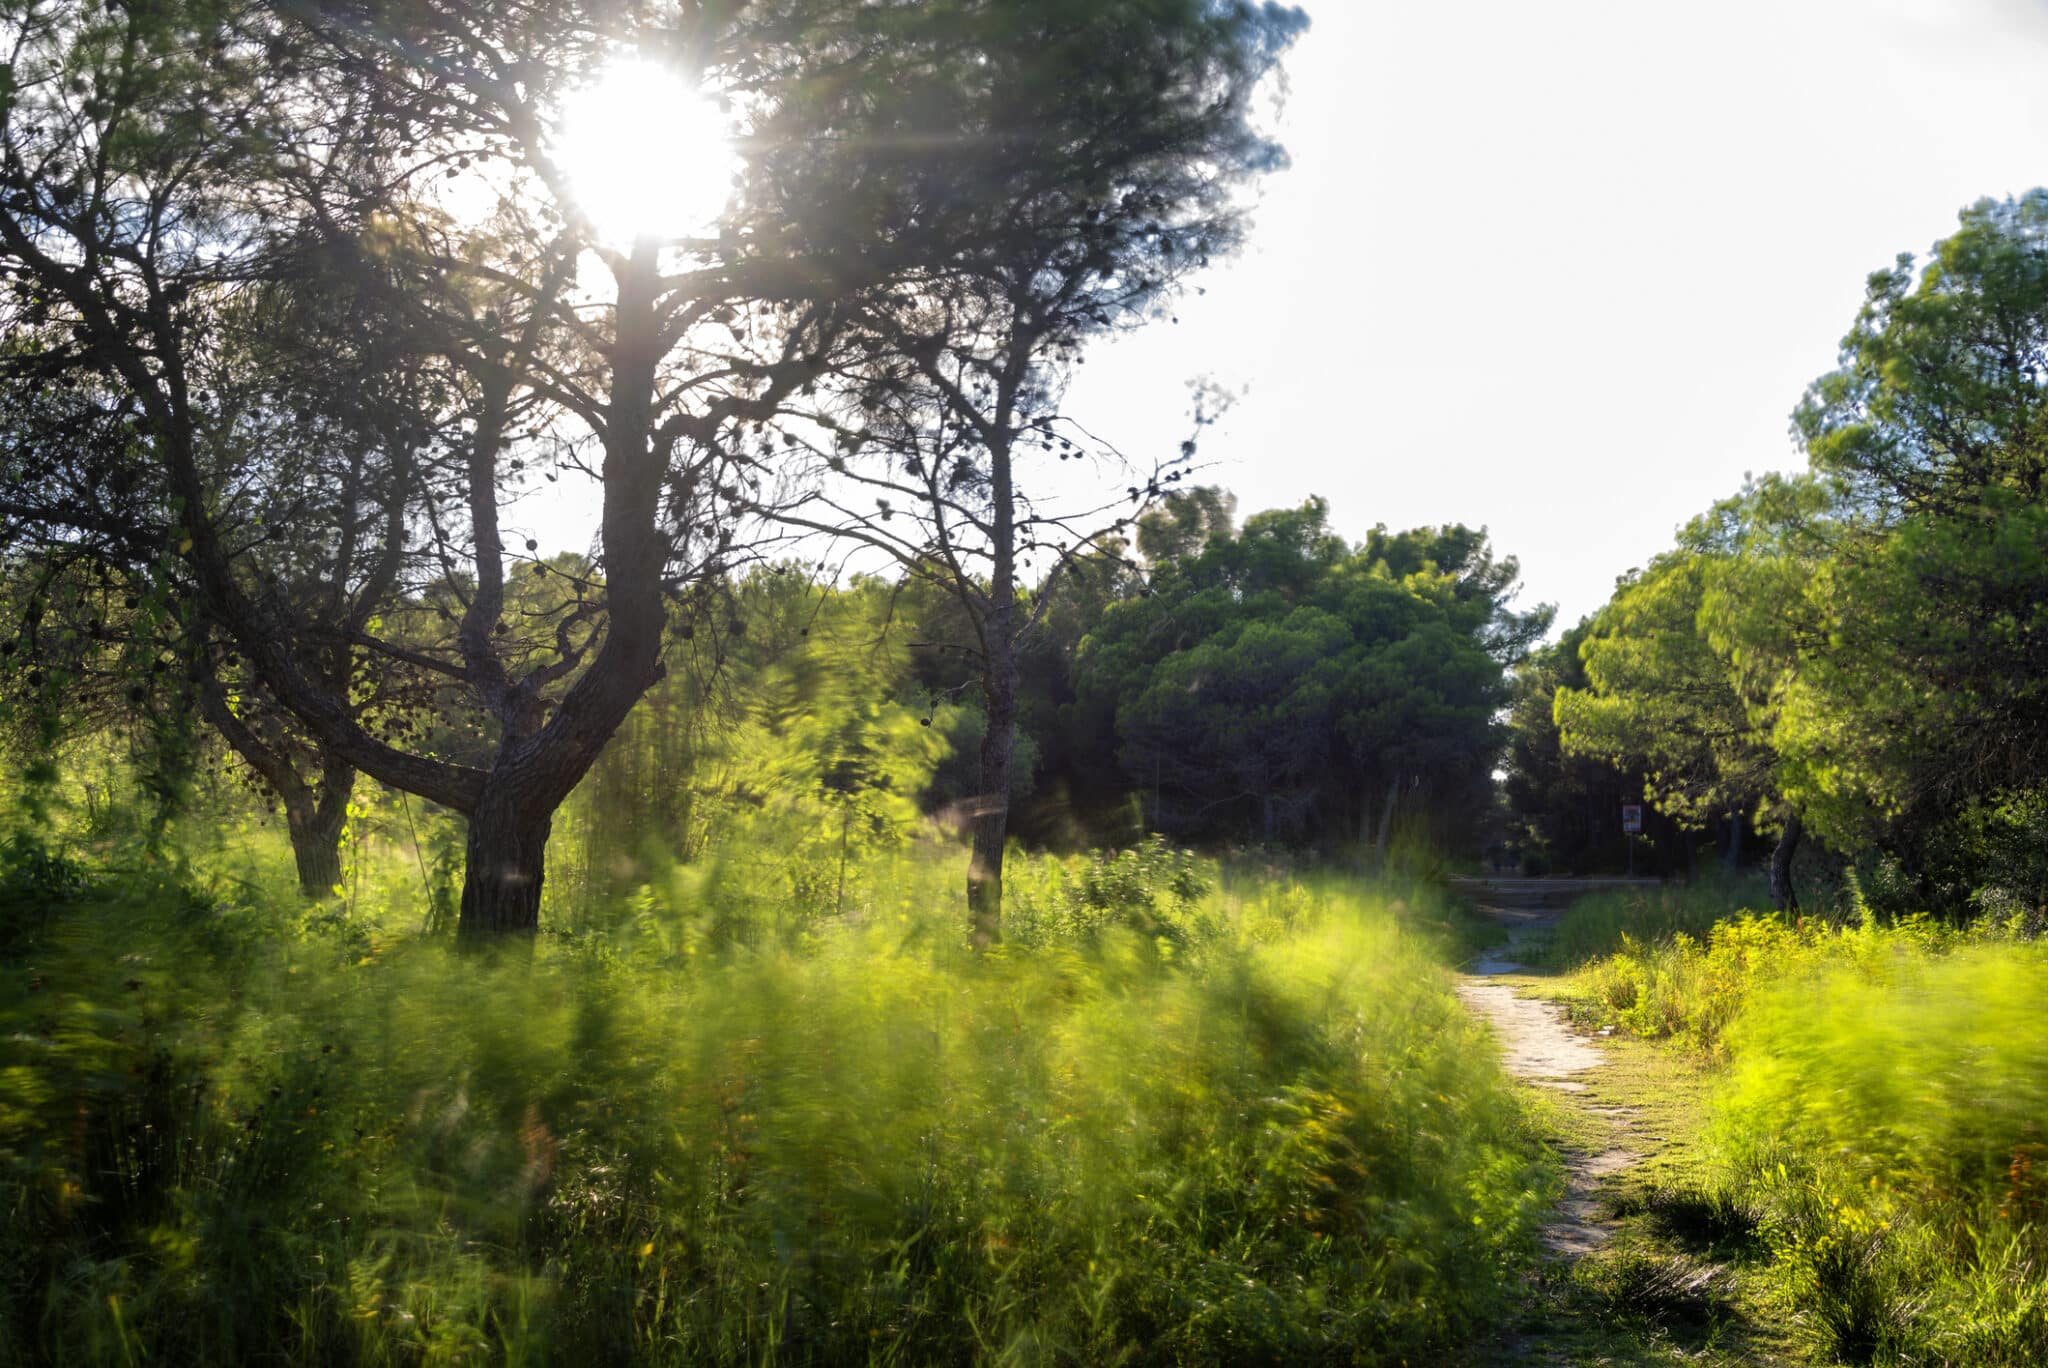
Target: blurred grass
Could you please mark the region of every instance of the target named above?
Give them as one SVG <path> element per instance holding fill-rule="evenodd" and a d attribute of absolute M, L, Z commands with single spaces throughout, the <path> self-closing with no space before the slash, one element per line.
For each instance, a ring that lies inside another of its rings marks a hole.
<path fill-rule="evenodd" d="M 2038 917 L 1951 922 L 1920 915 L 1845 924 L 1756 913 L 1738 889 L 1607 894 L 1571 909 L 1550 945 L 1549 962 L 1571 968 L 1560 989 L 1577 1014 L 1639 1036 L 1668 1039 L 1720 1066 L 1701 1169 L 1669 1196 L 1679 1207 L 1742 1217 L 1761 1243 L 1759 1280 L 1816 1357 L 1825 1362 L 1978 1365 L 2001 1368 L 2048 1363 L 2048 1017 L 2048 945 L 2032 937 Z"/>
<path fill-rule="evenodd" d="M 461 958 L 418 930 L 432 888 L 393 855 L 345 899 L 304 915 L 251 865 L 234 874 L 93 869 L 19 849 L 0 879 L 0 1201 L 0 1360 L 70 1362 L 1053 1362 L 1438 1361 L 1509 1297 L 1553 1182 L 1483 1036 L 1447 991 L 1448 905 L 1421 890 L 1368 893 L 1345 881 L 1215 867 L 1154 846 L 1109 857 L 1019 861 L 1011 878 L 1017 944 L 980 959 L 960 948 L 958 855 L 948 847 L 870 859 L 847 916 L 792 911 L 770 862 L 736 859 L 673 867 L 524 952 Z M 376 890 L 409 877 L 420 893 L 384 917 Z"/>
<path fill-rule="evenodd" d="M 1880 961 L 1835 964 L 1759 992 L 1730 1033 L 1734 1067 L 1718 1108 L 1716 1130 L 1736 1187 L 1764 1209 L 1779 1290 L 1797 1309 L 1817 1349 L 1847 1361 L 2017 1366 L 2048 1362 L 2048 1024 L 2048 945 L 1968 944 L 1943 955 L 1900 951 Z"/>

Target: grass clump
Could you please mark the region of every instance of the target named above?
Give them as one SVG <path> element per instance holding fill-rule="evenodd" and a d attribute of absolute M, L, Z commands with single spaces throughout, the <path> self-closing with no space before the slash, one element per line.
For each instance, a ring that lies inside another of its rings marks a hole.
<path fill-rule="evenodd" d="M 597 929 L 485 960 L 362 917 L 287 917 L 246 889 L 202 891 L 145 874 L 66 876 L 62 905 L 0 957 L 0 1201 L 0 1359 L 64 1361 L 1049 1362 L 1400 1361 L 1452 1344 L 1501 1304 L 1542 1208 L 1548 1181 L 1481 1033 L 1450 996 L 1430 917 L 1332 886 L 1237 879 L 1199 891 L 1170 879 L 1151 907 L 1080 919 L 990 957 L 964 952 L 950 913 L 957 863 L 946 851 L 863 872 L 875 898 L 793 935 L 733 936 L 716 881 L 680 870 Z M 1017 883 L 1049 903 L 1072 873 L 1025 867 Z M 1071 908 L 1127 896 L 1102 876 Z"/>
<path fill-rule="evenodd" d="M 1572 978 L 1566 991 L 1578 1012 L 1641 1037 L 1674 1037 L 1710 1056 L 1720 1053 L 1724 1033 L 1756 986 L 1824 960 L 1842 949 L 1829 929 L 1815 924 L 1792 924 L 1775 915 L 1744 915 L 1712 925 L 1699 937 L 1682 931 L 1644 942 L 1624 932 L 1616 951 L 1586 964 Z"/>
<path fill-rule="evenodd" d="M 1642 917 L 1635 930 L 1614 926 L 1610 950 L 1578 964 L 1565 980 L 1562 994 L 1580 1017 L 1644 1037 L 1676 1039 L 1713 1060 L 1724 1056 L 1726 1034 L 1753 995 L 1772 984 L 1806 980 L 1840 967 L 1882 979 L 1899 960 L 1945 955 L 1966 946 L 2024 944 L 2028 926 L 2019 919 L 1954 925 L 1920 914 L 1882 923 L 1868 916 L 1852 924 L 1725 907 L 1719 920 L 1703 920 L 1712 900 L 1673 895 L 1662 903 L 1670 912 Z M 1582 924 L 1581 944 L 1605 940 L 1615 908 L 1609 897 Z"/>

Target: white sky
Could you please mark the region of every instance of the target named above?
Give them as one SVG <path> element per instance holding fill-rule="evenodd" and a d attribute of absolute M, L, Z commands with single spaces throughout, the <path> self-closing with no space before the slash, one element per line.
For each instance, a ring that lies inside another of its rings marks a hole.
<path fill-rule="evenodd" d="M 1242 513 L 1325 494 L 1338 530 L 1355 539 L 1373 524 L 1480 523 L 1523 565 L 1526 601 L 1556 601 L 1564 624 L 1604 603 L 1616 576 L 1669 546 L 1674 529 L 1756 471 L 1804 465 L 1787 432 L 1788 416 L 1809 381 L 1832 367 L 1870 272 L 1949 233 L 1964 204 L 2048 183 L 2048 0 L 1548 0 L 1306 0 L 1313 22 L 1287 64 L 1291 89 L 1279 129 L 1293 166 L 1269 182 L 1248 252 L 1206 276 L 1207 295 L 1182 302 L 1179 324 L 1151 327 L 1093 355 L 1067 408 L 1146 463 L 1186 435 L 1186 378 L 1205 372 L 1249 392 L 1204 443 L 1205 480 L 1232 488 Z"/>
<path fill-rule="evenodd" d="M 1066 409 L 1146 468 L 1187 435 L 1188 379 L 1204 374 L 1247 393 L 1203 442 L 1204 480 L 1234 490 L 1241 514 L 1325 495 L 1340 533 L 1456 521 L 1489 527 L 1498 550 L 1521 559 L 1526 602 L 1555 601 L 1566 625 L 1603 604 L 1617 576 L 1668 546 L 1677 527 L 1755 472 L 1803 465 L 1787 433 L 1789 413 L 1810 381 L 1831 368 L 1871 272 L 1948 234 L 1964 204 L 2048 183 L 2048 0 L 1314 0 L 1303 0 L 1314 21 L 1287 61 L 1289 94 L 1277 127 L 1293 165 L 1267 182 L 1247 251 L 1207 272 L 1178 315 L 1091 353 Z M 585 544 L 596 500 L 569 479 L 508 512 L 554 546 Z"/>

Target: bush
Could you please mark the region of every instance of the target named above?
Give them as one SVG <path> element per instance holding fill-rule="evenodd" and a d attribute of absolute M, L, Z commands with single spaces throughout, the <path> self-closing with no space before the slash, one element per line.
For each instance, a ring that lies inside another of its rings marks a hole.
<path fill-rule="evenodd" d="M 1970 944 L 2024 943 L 2025 919 L 1954 926 L 1921 914 L 1886 925 L 1835 926 L 1818 919 L 1744 913 L 1709 925 L 1701 937 L 1678 931 L 1655 941 L 1638 941 L 1624 930 L 1617 952 L 1583 965 L 1570 979 L 1566 994 L 1580 1014 L 1645 1037 L 1676 1037 L 1711 1058 L 1723 1054 L 1725 1034 L 1753 995 L 1770 985 L 1807 979 L 1836 967 L 1847 967 L 1881 979 L 1895 961 L 1944 954 Z"/>
<path fill-rule="evenodd" d="M 1681 932 L 1644 944 L 1623 932 L 1618 952 L 1588 964 L 1574 979 L 1574 1000 L 1601 1021 L 1645 1037 L 1678 1037 L 1708 1056 L 1719 1052 L 1724 1032 L 1758 982 L 1789 972 L 1829 953 L 1828 932 L 1811 924 L 1795 926 L 1775 915 L 1747 915 L 1711 926 L 1702 939 Z"/>
<path fill-rule="evenodd" d="M 1569 981 L 1577 1009 L 1638 1035 L 1672 1037 L 1729 1066 L 1715 1101 L 1714 1139 L 1725 1186 L 1702 1196 L 1704 1205 L 1755 1220 L 1768 1256 L 1767 1282 L 1821 1355 L 1832 1361 L 2008 1366 L 2048 1362 L 2048 1028 L 2038 1008 L 2048 993 L 2048 947 L 2028 938 L 2039 926 L 2030 910 L 1958 926 L 1920 914 L 1882 919 L 1864 880 L 1851 880 L 1856 925 L 1726 912 L 1726 896 L 1673 890 L 1587 899 L 1566 916 L 1552 945 L 1553 962 L 1592 955 Z"/>
<path fill-rule="evenodd" d="M 87 885 L 86 873 L 76 862 L 48 848 L 38 837 L 19 833 L 0 847 L 0 958 L 26 952 L 59 914 Z"/>
<path fill-rule="evenodd" d="M 1113 927 L 1173 948 L 1213 938 L 1221 924 L 1203 909 L 1202 900 L 1216 884 L 1216 870 L 1188 852 L 1171 848 L 1156 834 L 1133 848 L 1072 857 L 1013 862 L 1014 874 L 1006 878 L 1005 936 L 1015 945 L 1034 947 L 1060 942 L 1092 944 Z"/>

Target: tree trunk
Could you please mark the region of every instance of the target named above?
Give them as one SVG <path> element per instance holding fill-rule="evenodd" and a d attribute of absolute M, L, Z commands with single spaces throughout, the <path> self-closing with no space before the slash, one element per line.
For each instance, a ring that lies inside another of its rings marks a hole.
<path fill-rule="evenodd" d="M 1792 861 L 1802 835 L 1803 821 L 1798 811 L 1788 810 L 1783 818 L 1781 834 L 1770 860 L 1770 889 L 1774 907 L 1782 913 L 1795 913 L 1799 906 L 1792 878 Z"/>
<path fill-rule="evenodd" d="M 323 750 L 317 787 L 309 790 L 297 785 L 287 791 L 287 825 L 293 847 L 302 894 L 312 901 L 332 895 L 343 881 L 339 846 L 346 827 L 349 803 L 356 783 L 356 767 Z"/>
<path fill-rule="evenodd" d="M 1015 691 L 1014 658 L 1005 650 L 991 653 L 998 656 L 984 682 L 987 696 L 987 724 L 981 744 L 981 781 L 972 814 L 972 848 L 968 880 L 971 941 L 977 950 L 986 950 L 1000 941 L 1002 870 L 1006 838 L 1015 730 Z"/>
<path fill-rule="evenodd" d="M 233 750 L 274 788 L 282 803 L 302 896 L 313 902 L 334 895 L 342 880 L 339 847 L 356 778 L 356 768 L 330 748 L 320 746 L 318 756 L 320 770 L 317 785 L 309 785 L 300 774 L 286 746 L 266 742 L 249 723 L 231 709 L 219 680 L 210 676 L 200 683 L 200 710 Z"/>
<path fill-rule="evenodd" d="M 1741 861 L 1742 830 L 1743 822 L 1739 811 L 1730 810 L 1729 819 L 1730 826 L 1725 858 L 1727 868 L 1731 871 L 1739 870 Z"/>
<path fill-rule="evenodd" d="M 518 802 L 508 795 L 487 790 L 483 801 L 469 821 L 464 882 L 457 924 L 458 942 L 470 947 L 511 935 L 533 936 L 537 931 L 545 867 L 545 851 L 555 805 Z"/>
<path fill-rule="evenodd" d="M 661 285 L 655 243 L 642 237 L 617 279 L 616 336 L 602 471 L 603 499 L 600 527 L 606 608 L 603 644 L 550 715 L 540 692 L 543 676 L 538 670 L 515 682 L 495 655 L 494 633 L 471 630 L 463 648 L 470 676 L 504 727 L 498 756 L 470 811 L 465 878 L 457 925 L 457 940 L 466 946 L 537 933 L 547 842 L 554 812 L 587 772 L 638 700 L 661 676 L 660 651 L 665 621 L 661 581 L 669 541 L 653 522 L 667 465 L 650 441 L 657 363 L 663 350 L 654 300 Z M 492 468 L 481 464 L 472 476 L 473 513 L 480 540 L 496 544 L 496 508 L 489 491 L 475 492 L 476 481 L 488 482 Z M 479 552 L 480 577 L 501 582 L 502 566 Z"/>
<path fill-rule="evenodd" d="M 1008 424 L 1023 371 L 1015 364 L 999 381 L 997 420 L 988 436 L 990 460 L 991 558 L 987 611 L 979 624 L 987 716 L 981 751 L 981 783 L 974 814 L 968 892 L 971 943 L 979 952 L 1000 942 L 1002 871 L 1010 799 L 1017 691 L 1016 570 L 1017 544 L 1012 458 Z"/>
<path fill-rule="evenodd" d="M 1381 870 L 1385 869 L 1392 822 L 1400 791 L 1401 775 L 1397 772 L 1390 782 L 1384 806 L 1381 813 L 1375 845 L 1374 868 Z"/>
<path fill-rule="evenodd" d="M 299 803 L 289 804 L 286 811 L 287 825 L 301 892 L 308 900 L 320 900 L 335 894 L 343 878 L 339 846 L 346 821 L 346 802 L 332 810 Z"/>

